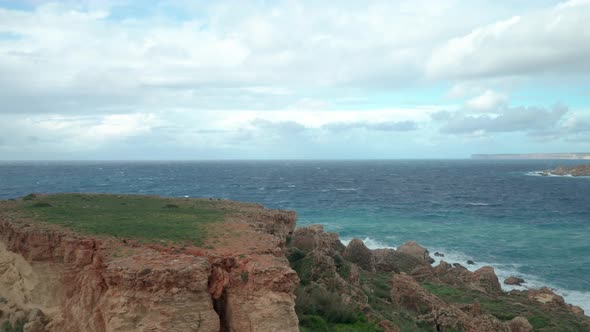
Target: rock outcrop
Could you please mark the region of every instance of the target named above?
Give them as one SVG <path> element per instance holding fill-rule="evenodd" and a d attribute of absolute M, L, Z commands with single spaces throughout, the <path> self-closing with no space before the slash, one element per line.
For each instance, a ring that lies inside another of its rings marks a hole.
<path fill-rule="evenodd" d="M 566 176 L 590 176 L 590 165 L 587 164 L 583 165 L 570 166 L 568 167 L 564 166 L 549 170 L 544 170 L 541 174 L 545 176 L 553 175 Z"/>
<path fill-rule="evenodd" d="M 524 279 L 516 277 L 508 277 L 502 282 L 507 285 L 521 286 L 525 281 Z"/>
<path fill-rule="evenodd" d="M 411 255 L 412 256 L 429 264 L 434 263 L 434 259 L 431 258 L 428 250 L 420 245 L 414 241 L 410 241 L 405 243 L 397 249 L 399 252 Z"/>
<path fill-rule="evenodd" d="M 375 258 L 371 250 L 366 247 L 362 240 L 358 239 L 352 239 L 347 246 L 343 253 L 343 257 L 350 262 L 355 264 L 367 271 L 375 272 Z"/>
<path fill-rule="evenodd" d="M 296 217 L 294 213 L 268 210 L 252 205 L 243 205 L 248 213 L 223 222 L 218 226 L 239 230 L 240 234 L 232 235 L 226 245 L 218 245 L 213 249 L 144 244 L 130 240 L 84 236 L 60 227 L 33 223 L 0 214 L 0 300 L 0 322 L 6 319 L 11 326 L 22 325 L 26 331 L 298 331 L 298 321 L 294 308 L 294 292 L 299 280 L 285 256 L 285 243 L 294 231 Z"/>

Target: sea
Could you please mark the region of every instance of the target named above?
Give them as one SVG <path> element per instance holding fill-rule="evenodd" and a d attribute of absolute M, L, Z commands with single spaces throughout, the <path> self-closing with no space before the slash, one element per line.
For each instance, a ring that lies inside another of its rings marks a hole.
<path fill-rule="evenodd" d="M 493 266 L 501 280 L 509 276 L 523 277 L 526 287 L 552 287 L 570 303 L 578 305 L 590 314 L 590 177 L 540 176 L 539 171 L 563 165 L 575 165 L 584 161 L 554 160 L 370 160 L 364 161 L 168 161 L 0 162 L 0 199 L 18 198 L 31 193 L 72 192 L 138 194 L 184 197 L 209 197 L 260 203 L 271 208 L 295 210 L 298 214 L 298 225 L 321 224 L 329 231 L 339 233 L 344 244 L 352 238 L 361 238 L 369 248 L 395 247 L 414 239 L 431 251 L 444 254 L 443 260 L 452 263 L 458 262 L 473 270 L 486 265 Z M 467 265 L 466 260 L 473 260 L 475 265 Z"/>

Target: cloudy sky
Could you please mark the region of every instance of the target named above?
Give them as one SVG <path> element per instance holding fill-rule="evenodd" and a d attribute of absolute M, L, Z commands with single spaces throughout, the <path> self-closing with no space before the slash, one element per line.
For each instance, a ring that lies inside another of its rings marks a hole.
<path fill-rule="evenodd" d="M 473 153 L 590 152 L 590 0 L 551 1 L 547 0 L 492 1 L 424 0 L 394 1 L 268 1 L 109 0 L 84 1 L 0 0 L 0 159 L 257 159 L 422 158 L 466 158 Z"/>

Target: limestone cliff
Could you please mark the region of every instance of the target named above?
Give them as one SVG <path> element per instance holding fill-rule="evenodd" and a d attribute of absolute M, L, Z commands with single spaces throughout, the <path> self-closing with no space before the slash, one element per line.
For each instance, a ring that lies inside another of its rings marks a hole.
<path fill-rule="evenodd" d="M 83 235 L 58 226 L 35 222 L 9 213 L 0 213 L 0 322 L 8 326 L 24 326 L 25 331 L 286 331 L 298 331 L 298 320 L 294 310 L 294 291 L 300 280 L 290 267 L 284 253 L 285 243 L 294 230 L 296 215 L 292 212 L 266 210 L 260 206 L 226 202 L 234 212 L 222 222 L 213 224 L 208 228 L 209 238 L 199 247 L 184 244 L 143 242 L 130 239 Z"/>

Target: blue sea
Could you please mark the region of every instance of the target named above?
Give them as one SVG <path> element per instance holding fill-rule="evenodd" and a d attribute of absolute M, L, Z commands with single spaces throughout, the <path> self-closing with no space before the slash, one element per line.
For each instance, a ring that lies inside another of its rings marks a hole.
<path fill-rule="evenodd" d="M 71 192 L 150 194 L 180 197 L 212 197 L 261 203 L 268 207 L 295 210 L 299 213 L 299 225 L 322 224 L 330 231 L 338 232 L 344 242 L 354 237 L 363 239 L 370 248 L 395 247 L 414 239 L 431 250 L 445 254 L 444 261 L 464 263 L 469 259 L 477 263 L 470 270 L 485 265 L 494 266 L 501 279 L 511 275 L 523 277 L 531 288 L 545 285 L 554 288 L 570 302 L 581 306 L 590 313 L 590 178 L 542 177 L 533 172 L 558 166 L 580 163 L 573 161 L 398 160 L 394 161 L 239 161 L 171 162 L 0 162 L 0 199 L 20 197 L 30 193 Z"/>

